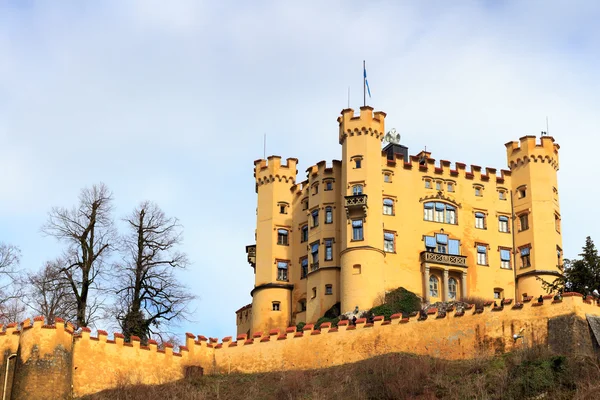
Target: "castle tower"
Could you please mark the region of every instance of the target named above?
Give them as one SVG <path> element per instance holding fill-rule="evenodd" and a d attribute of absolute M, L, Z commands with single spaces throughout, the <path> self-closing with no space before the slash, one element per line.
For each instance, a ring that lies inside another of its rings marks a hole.
<path fill-rule="evenodd" d="M 515 259 L 517 295 L 519 299 L 524 295 L 533 296 L 544 294 L 540 282 L 536 276 L 550 282 L 560 275 L 559 267 L 562 263 L 562 240 L 560 222 L 561 218 L 558 197 L 557 173 L 559 166 L 558 150 L 559 146 L 551 136 L 542 136 L 539 144 L 534 136 L 524 136 L 519 141 L 506 143 L 508 164 L 511 172 L 514 227 Z"/>
<path fill-rule="evenodd" d="M 340 259 L 341 311 L 346 312 L 353 310 L 357 306 L 362 310 L 371 308 L 385 292 L 383 236 L 382 196 L 381 143 L 385 133 L 384 126 L 385 112 L 373 112 L 373 107 L 365 106 L 360 108 L 360 115 L 355 117 L 353 109 L 344 109 L 339 120 L 339 142 L 342 146 L 342 176 L 341 201 L 344 207 L 340 216 L 342 222 Z"/>
<path fill-rule="evenodd" d="M 255 167 L 256 191 L 258 196 L 255 265 L 255 286 L 251 293 L 253 297 L 251 332 L 267 332 L 271 329 L 289 325 L 291 318 L 291 295 L 293 287 L 290 281 L 292 267 L 297 270 L 298 266 L 292 264 L 292 205 L 293 195 L 291 188 L 295 183 L 297 171 L 297 159 L 287 158 L 287 164 L 281 166 L 281 158 L 277 156 L 271 156 L 266 160 L 255 160 Z"/>

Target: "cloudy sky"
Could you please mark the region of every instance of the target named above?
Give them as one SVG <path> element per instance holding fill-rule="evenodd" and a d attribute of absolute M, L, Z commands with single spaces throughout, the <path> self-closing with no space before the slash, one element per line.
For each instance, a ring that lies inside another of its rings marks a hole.
<path fill-rule="evenodd" d="M 99 2 L 0 0 L 0 240 L 21 246 L 23 268 L 35 269 L 60 253 L 62 246 L 39 232 L 51 206 L 74 206 L 81 188 L 103 181 L 114 191 L 116 219 L 125 216 L 143 199 L 153 200 L 185 226 L 184 249 L 194 263 L 180 276 L 198 296 L 193 320 L 176 330 L 221 337 L 235 333 L 235 310 L 251 301 L 253 274 L 243 247 L 253 242 L 256 200 L 253 177 L 253 160 L 263 157 L 263 135 L 267 133 L 267 153 L 299 158 L 301 180 L 307 167 L 319 160 L 340 159 L 336 118 L 347 103 L 347 91 L 351 88 L 351 106 L 357 110 L 362 101 L 362 59 L 366 59 L 372 98 L 369 104 L 388 113 L 387 128 L 395 128 L 414 155 L 426 145 L 434 158 L 500 168 L 506 168 L 504 142 L 545 130 L 548 115 L 550 132 L 562 146 L 559 178 L 565 257 L 575 257 L 588 234 L 600 241 L 598 218 L 585 207 L 600 195 L 595 152 L 600 148 L 599 7 L 590 1 L 388 1 L 336 1 L 268 2 L 121 0 Z"/>

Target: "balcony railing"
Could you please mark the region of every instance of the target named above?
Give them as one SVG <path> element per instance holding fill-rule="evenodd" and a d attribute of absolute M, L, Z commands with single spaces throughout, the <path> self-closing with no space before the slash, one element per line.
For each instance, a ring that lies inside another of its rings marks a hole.
<path fill-rule="evenodd" d="M 446 265 L 467 268 L 466 256 L 438 253 L 425 251 L 421 253 L 421 262 L 434 263 Z"/>
<path fill-rule="evenodd" d="M 359 194 L 357 195 L 345 196 L 345 207 L 347 216 L 349 216 L 351 212 L 363 212 L 366 216 L 367 206 L 367 194 Z"/>
<path fill-rule="evenodd" d="M 256 245 L 254 244 L 255 245 L 250 245 L 246 246 L 247 260 L 250 265 L 254 268 L 255 268 L 256 262 Z"/>
<path fill-rule="evenodd" d="M 319 269 L 319 263 L 317 262 L 313 263 L 310 264 L 311 271 L 317 271 L 315 270 Z"/>

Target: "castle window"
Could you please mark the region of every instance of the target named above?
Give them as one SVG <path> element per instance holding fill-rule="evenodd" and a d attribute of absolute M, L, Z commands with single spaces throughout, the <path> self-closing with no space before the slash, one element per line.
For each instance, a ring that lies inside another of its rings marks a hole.
<path fill-rule="evenodd" d="M 480 229 L 486 229 L 485 222 L 485 214 L 481 212 L 476 212 L 475 215 L 475 228 Z"/>
<path fill-rule="evenodd" d="M 387 173 L 384 173 L 383 175 L 383 179 L 385 183 L 390 183 L 391 181 L 391 174 Z"/>
<path fill-rule="evenodd" d="M 325 295 L 332 295 L 333 293 L 332 285 L 331 284 L 327 284 L 326 286 L 325 284 Z"/>
<path fill-rule="evenodd" d="M 312 289 L 312 297 L 313 299 L 316 298 L 317 294 L 317 289 L 318 288 L 314 287 Z"/>
<path fill-rule="evenodd" d="M 279 210 L 280 214 L 287 214 L 288 204 L 286 203 L 279 203 Z"/>
<path fill-rule="evenodd" d="M 316 242 L 311 244 L 311 251 L 312 261 L 311 270 L 313 271 L 319 268 L 319 243 L 318 241 Z"/>
<path fill-rule="evenodd" d="M 448 291 L 449 299 L 452 300 L 456 300 L 457 294 L 457 282 L 455 278 L 451 277 L 448 281 Z"/>
<path fill-rule="evenodd" d="M 557 258 L 557 266 L 562 266 L 562 249 L 558 246 L 556 246 Z"/>
<path fill-rule="evenodd" d="M 394 215 L 394 209 L 393 211 L 394 201 L 391 199 L 385 198 L 387 199 L 383 199 L 383 214 L 386 215 Z"/>
<path fill-rule="evenodd" d="M 554 217 L 555 219 L 555 230 L 560 233 L 561 225 L 560 227 L 561 222 L 560 218 L 556 213 Z"/>
<path fill-rule="evenodd" d="M 355 164 L 355 168 L 358 169 L 362 168 L 361 167 L 362 159 L 358 158 L 354 160 Z"/>
<path fill-rule="evenodd" d="M 436 190 L 440 191 L 441 189 L 442 191 L 442 182 L 438 181 L 436 181 Z"/>
<path fill-rule="evenodd" d="M 325 239 L 325 261 L 329 261 L 333 260 L 333 248 L 332 250 L 333 239 Z"/>
<path fill-rule="evenodd" d="M 476 187 L 474 188 L 475 192 L 475 196 L 480 197 L 482 196 L 482 188 L 480 187 Z"/>
<path fill-rule="evenodd" d="M 455 239 L 449 239 L 448 235 L 439 233 L 434 236 L 425 236 L 424 238 L 426 251 L 430 252 L 434 252 L 443 254 L 460 255 L 460 241 Z"/>
<path fill-rule="evenodd" d="M 522 186 L 517 189 L 517 195 L 519 199 L 525 198 L 527 194 L 527 190 L 526 186 Z"/>
<path fill-rule="evenodd" d="M 500 200 L 506 200 L 506 192 L 502 190 L 500 190 L 499 192 L 498 190 L 498 195 Z"/>
<path fill-rule="evenodd" d="M 275 311 L 280 311 L 280 302 L 276 301 L 275 301 L 273 302 L 272 303 L 272 310 Z"/>
<path fill-rule="evenodd" d="M 521 261 L 521 268 L 526 268 L 531 266 L 530 253 L 531 247 L 528 245 L 520 249 Z"/>
<path fill-rule="evenodd" d="M 278 235 L 277 244 L 279 245 L 283 245 L 287 246 L 289 244 L 288 235 L 288 230 L 284 229 L 278 229 Z"/>
<path fill-rule="evenodd" d="M 357 275 L 361 274 L 361 266 L 360 264 L 356 264 L 354 265 L 353 266 L 353 275 Z"/>
<path fill-rule="evenodd" d="M 519 231 L 524 231 L 529 229 L 528 217 L 529 215 L 528 213 L 524 213 L 520 215 L 519 216 Z"/>
<path fill-rule="evenodd" d="M 454 184 L 450 182 L 448 183 L 447 184 L 447 191 L 450 192 L 454 192 Z"/>
<path fill-rule="evenodd" d="M 510 263 L 511 257 L 510 250 L 506 249 L 500 249 L 500 262 L 501 268 L 505 269 L 509 269 L 511 268 Z"/>
<path fill-rule="evenodd" d="M 509 218 L 505 216 L 499 216 L 498 221 L 498 226 L 499 232 L 508 233 L 509 231 Z"/>
<path fill-rule="evenodd" d="M 429 202 L 424 204 L 424 220 L 444 223 L 451 224 L 456 224 L 456 207 L 443 203 L 437 202 Z"/>
<path fill-rule="evenodd" d="M 432 181 L 428 180 L 423 181 L 425 182 L 425 187 L 426 189 L 430 189 L 431 187 L 431 182 Z"/>
<path fill-rule="evenodd" d="M 494 299 L 497 300 L 503 299 L 503 289 L 499 288 L 495 288 L 494 291 Z"/>
<path fill-rule="evenodd" d="M 306 301 L 307 300 L 303 299 L 298 302 L 299 308 L 299 312 L 305 312 L 306 310 Z"/>
<path fill-rule="evenodd" d="M 395 251 L 395 234 L 392 232 L 384 232 L 384 250 L 385 252 L 394 253 Z"/>
<path fill-rule="evenodd" d="M 333 221 L 333 215 L 332 208 L 333 207 L 329 206 L 325 208 L 325 223 L 327 224 L 331 224 Z"/>
<path fill-rule="evenodd" d="M 301 229 L 301 242 L 305 242 L 308 241 L 308 225 L 303 225 Z"/>
<path fill-rule="evenodd" d="M 308 199 L 304 199 L 303 201 L 302 199 L 302 210 L 307 210 L 308 208 Z"/>
<path fill-rule="evenodd" d="M 288 281 L 288 261 L 278 261 L 277 264 L 278 271 L 277 280 L 280 281 Z"/>
<path fill-rule="evenodd" d="M 319 186 L 318 183 L 315 183 L 313 186 L 313 195 L 319 194 L 318 193 Z"/>
<path fill-rule="evenodd" d="M 334 190 L 333 189 L 333 181 L 329 180 L 324 183 L 325 185 L 325 189 L 323 190 L 328 191 Z"/>
<path fill-rule="evenodd" d="M 356 185 L 352 187 L 352 194 L 355 195 L 362 195 L 363 193 L 363 186 L 361 185 Z"/>
<path fill-rule="evenodd" d="M 433 275 L 429 277 L 429 293 L 430 297 L 434 297 L 435 298 L 439 296 L 439 291 L 438 289 L 439 285 L 439 281 L 437 277 Z"/>
<path fill-rule="evenodd" d="M 307 276 L 308 272 L 308 259 L 307 257 L 303 257 L 300 262 L 301 268 L 301 279 L 305 278 Z"/>
<path fill-rule="evenodd" d="M 477 250 L 477 264 L 480 265 L 487 265 L 487 246 L 483 245 L 478 245 L 476 246 Z"/>
<path fill-rule="evenodd" d="M 353 232 L 352 240 L 357 241 L 359 241 L 363 240 L 363 221 L 361 220 L 352 220 L 352 224 Z"/>
<path fill-rule="evenodd" d="M 312 226 L 315 227 L 317 227 L 319 224 L 319 211 L 320 210 L 316 209 L 311 212 L 312 218 L 312 222 L 313 222 Z"/>

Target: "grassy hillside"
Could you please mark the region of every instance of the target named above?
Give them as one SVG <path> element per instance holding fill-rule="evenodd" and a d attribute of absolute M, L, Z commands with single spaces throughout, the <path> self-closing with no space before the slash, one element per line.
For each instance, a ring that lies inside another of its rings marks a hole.
<path fill-rule="evenodd" d="M 265 373 L 261 374 L 239 374 L 208 376 L 157 386 L 145 386 L 141 385 L 125 386 L 83 398 L 87 400 L 109 400 L 224 399 L 228 400 L 247 399 L 281 400 L 312 399 L 461 399 L 597 399 L 600 394 L 600 364 L 591 358 L 555 356 L 550 354 L 543 348 L 534 348 L 523 351 L 515 352 L 498 357 L 463 361 L 448 361 L 404 354 L 390 354 L 351 364 L 319 370 Z"/>

